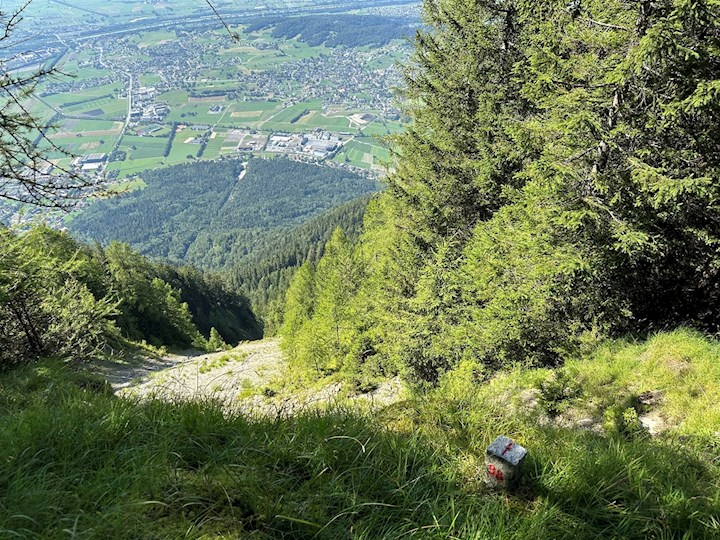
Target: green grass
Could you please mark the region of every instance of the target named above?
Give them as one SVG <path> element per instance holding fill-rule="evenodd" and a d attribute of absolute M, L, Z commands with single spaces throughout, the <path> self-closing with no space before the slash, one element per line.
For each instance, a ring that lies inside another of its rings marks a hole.
<path fill-rule="evenodd" d="M 107 77 L 113 75 L 112 71 L 105 69 L 101 69 L 90 67 L 79 67 L 78 62 L 69 62 L 65 63 L 61 63 L 61 68 L 65 74 L 81 79 L 86 79 Z"/>
<path fill-rule="evenodd" d="M 263 127 L 268 129 L 272 129 L 284 131 L 302 131 L 319 127 L 331 131 L 352 132 L 356 129 L 350 127 L 351 122 L 344 113 L 333 113 L 328 115 L 322 114 L 322 101 L 314 100 L 296 104 L 264 118 Z M 308 113 L 297 119 L 297 117 L 306 110 Z"/>
<path fill-rule="evenodd" d="M 383 136 L 403 131 L 405 127 L 401 122 L 389 121 L 380 122 L 376 120 L 372 122 L 362 129 L 363 133 L 368 136 L 378 135 L 379 136 Z"/>
<path fill-rule="evenodd" d="M 164 152 L 168 142 L 168 138 L 158 137 L 145 137 L 126 135 L 123 139 L 120 148 L 127 152 L 127 159 L 132 161 L 150 158 L 164 157 Z"/>
<path fill-rule="evenodd" d="M 53 138 L 52 141 L 55 145 L 69 152 L 74 155 L 81 155 L 93 153 L 110 153 L 116 140 L 116 135 L 107 135 L 105 136 L 78 136 Z M 62 153 L 50 149 L 50 144 L 46 141 L 42 141 L 38 148 L 46 150 L 48 157 L 52 159 L 63 157 Z"/>
<path fill-rule="evenodd" d="M 40 100 L 34 97 L 29 103 L 27 108 L 32 114 L 36 116 L 38 120 L 42 123 L 46 123 L 55 115 L 55 111 Z"/>
<path fill-rule="evenodd" d="M 176 41 L 177 39 L 175 32 L 159 30 L 161 31 L 142 32 L 144 33 L 132 35 L 129 40 L 142 48 L 155 45 L 162 41 Z"/>
<path fill-rule="evenodd" d="M 228 353 L 210 360 L 204 360 L 199 367 L 199 373 L 208 373 L 216 369 L 226 366 L 230 362 L 239 362 L 244 360 L 247 358 L 247 354 Z"/>
<path fill-rule="evenodd" d="M 108 118 L 124 120 L 127 114 L 127 109 L 128 107 L 127 100 L 118 99 L 114 97 L 110 97 L 89 103 L 87 107 L 80 110 L 72 111 L 78 114 L 88 114 L 99 109 L 103 111 L 103 114 L 98 117 L 102 118 Z"/>
<path fill-rule="evenodd" d="M 481 384 L 466 365 L 445 379 L 441 388 L 370 415 L 346 410 L 307 412 L 292 419 L 227 417 L 214 403 L 137 402 L 113 397 L 100 379 L 56 362 L 40 363 L 0 376 L 0 536 L 10 538 L 138 538 L 459 539 L 624 539 L 717 538 L 720 534 L 720 467 L 717 460 L 720 438 L 706 429 L 693 430 L 699 418 L 712 428 L 718 401 L 720 344 L 691 332 L 679 331 L 638 344 L 612 343 L 566 366 L 567 371 L 583 365 L 581 387 L 602 397 L 649 386 L 667 389 L 667 411 L 682 411 L 687 438 L 670 435 L 654 439 L 640 434 L 612 432 L 602 435 L 539 421 L 532 411 L 512 406 L 514 396 L 545 381 L 549 372 L 514 369 Z M 508 495 L 487 491 L 481 480 L 484 447 L 500 433 L 510 435 L 529 449 L 524 479 L 516 492 Z M 678 361 L 691 365 L 684 381 L 674 386 L 671 375 Z M 707 402 L 698 401 L 692 390 L 699 383 L 708 394 Z"/>
<path fill-rule="evenodd" d="M 124 89 L 124 85 L 121 83 L 113 83 L 115 84 L 110 84 L 92 87 L 81 91 L 70 93 L 58 93 L 45 96 L 42 99 L 58 106 L 97 97 L 116 94 L 120 92 Z"/>
<path fill-rule="evenodd" d="M 222 150 L 224 145 L 225 137 L 218 134 L 214 139 L 210 139 L 205 149 L 203 156 L 204 159 L 212 159 L 221 155 L 222 154 L 234 153 L 234 149 L 233 151 Z"/>
<path fill-rule="evenodd" d="M 369 168 L 373 165 L 381 165 L 387 162 L 390 155 L 388 150 L 380 141 L 370 138 L 363 137 L 356 138 L 346 143 L 341 151 L 335 158 L 335 161 L 345 162 L 347 158 L 352 165 L 365 168 Z"/>
<path fill-rule="evenodd" d="M 139 81 L 141 85 L 146 86 L 152 86 L 162 82 L 162 78 L 156 74 L 147 73 L 149 74 L 144 74 L 139 77 Z"/>
<path fill-rule="evenodd" d="M 276 110 L 280 105 L 280 103 L 273 101 L 264 102 L 238 102 L 233 105 L 233 110 L 238 111 L 261 111 Z"/>
<path fill-rule="evenodd" d="M 113 121 L 103 120 L 73 119 L 64 119 L 58 126 L 58 130 L 68 132 L 79 133 L 87 131 L 113 131 L 119 134 L 122 124 Z"/>
<path fill-rule="evenodd" d="M 166 159 L 166 163 L 171 164 L 183 163 L 188 161 L 187 155 L 196 156 L 201 146 L 197 144 L 185 143 L 183 141 L 192 136 L 198 137 L 202 135 L 202 132 L 194 132 L 186 130 L 176 136 L 170 154 Z"/>
<path fill-rule="evenodd" d="M 222 114 L 210 114 L 209 109 L 215 105 L 221 105 L 227 108 L 227 103 L 223 102 L 188 102 L 183 105 L 173 108 L 166 118 L 165 122 L 175 122 L 199 125 L 213 125 L 221 119 Z"/>
<path fill-rule="evenodd" d="M 186 104 L 188 100 L 188 92 L 184 90 L 174 90 L 158 95 L 155 101 L 162 102 L 167 102 L 171 108 Z"/>
<path fill-rule="evenodd" d="M 683 435 L 695 435 L 708 436 L 720 433 L 720 349 L 716 342 L 704 339 L 700 335 L 688 330 L 679 330 L 674 332 L 659 334 L 646 343 L 614 342 L 597 350 L 590 361 L 572 360 L 564 367 L 568 380 L 574 380 L 583 391 L 574 401 L 573 408 L 597 417 L 607 410 L 632 401 L 634 397 L 645 391 L 660 390 L 664 396 L 659 412 L 676 433 Z"/>
<path fill-rule="evenodd" d="M 108 166 L 107 171 L 120 170 L 119 178 L 123 178 L 134 175 L 146 170 L 153 169 L 162 168 L 170 165 L 165 165 L 163 156 L 156 157 L 128 160 L 121 162 L 111 162 Z"/>
<path fill-rule="evenodd" d="M 148 185 L 141 179 L 135 179 L 125 182 L 117 183 L 107 186 L 106 191 L 113 194 L 126 193 L 132 192 L 132 191 L 144 189 Z"/>

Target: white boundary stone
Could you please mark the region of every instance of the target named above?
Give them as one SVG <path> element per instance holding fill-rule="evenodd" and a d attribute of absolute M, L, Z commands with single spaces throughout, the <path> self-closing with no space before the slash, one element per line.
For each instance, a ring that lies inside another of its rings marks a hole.
<path fill-rule="evenodd" d="M 485 461 L 485 468 L 484 477 L 486 484 L 493 488 L 507 490 L 514 488 L 519 483 L 522 464 L 527 454 L 527 450 L 507 437 L 503 436 L 499 436 L 486 450 Z"/>

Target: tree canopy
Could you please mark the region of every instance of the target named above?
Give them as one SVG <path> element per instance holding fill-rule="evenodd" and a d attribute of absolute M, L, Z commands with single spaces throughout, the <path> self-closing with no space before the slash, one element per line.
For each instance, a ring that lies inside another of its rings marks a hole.
<path fill-rule="evenodd" d="M 244 297 L 227 289 L 219 278 L 203 275 L 192 269 L 172 267 L 151 262 L 131 250 L 126 244 L 114 243 L 105 248 L 80 244 L 67 234 L 44 227 L 36 227 L 25 233 L 18 234 L 8 229 L 0 229 L 0 367 L 44 356 L 55 356 L 89 360 L 106 353 L 109 347 L 120 348 L 127 340 L 144 341 L 157 346 L 206 348 L 208 337 L 215 336 L 214 343 L 224 341 L 235 343 L 241 340 L 262 337 L 262 328 Z"/>
<path fill-rule="evenodd" d="M 200 162 L 146 172 L 143 178 L 148 185 L 146 189 L 110 199 L 94 202 L 68 225 L 72 231 L 86 238 L 106 244 L 114 240 L 127 242 L 144 255 L 165 258 L 177 263 L 192 264 L 206 268 L 218 269 L 240 263 L 253 251 L 263 246 L 287 230 L 325 211 L 378 189 L 377 183 L 351 172 L 278 158 L 269 160 L 252 158 L 247 165 L 246 174 L 240 179 L 244 165 L 238 161 Z"/>
<path fill-rule="evenodd" d="M 715 332 L 720 322 L 718 306 L 720 129 L 720 2 L 669 0 L 628 3 L 617 1 L 425 0 L 426 29 L 417 33 L 413 62 L 405 71 L 404 98 L 414 125 L 394 139 L 397 161 L 387 192 L 372 204 L 365 218 L 365 230 L 353 254 L 359 271 L 351 277 L 355 315 L 341 354 L 351 370 L 405 372 L 420 380 L 434 381 L 439 374 L 465 360 L 484 368 L 515 362 L 553 363 L 598 337 L 641 332 L 686 323 Z M 304 327 L 296 321 L 286 338 L 292 344 Z"/>

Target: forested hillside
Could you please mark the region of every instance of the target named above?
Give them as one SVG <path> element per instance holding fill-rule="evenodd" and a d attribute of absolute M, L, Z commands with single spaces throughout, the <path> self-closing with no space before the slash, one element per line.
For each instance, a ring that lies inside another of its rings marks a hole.
<path fill-rule="evenodd" d="M 70 230 L 82 237 L 106 244 L 114 240 L 126 242 L 142 254 L 206 268 L 219 269 L 241 261 L 254 250 L 262 247 L 281 230 L 297 225 L 317 214 L 378 189 L 377 183 L 352 173 L 278 158 L 270 160 L 252 159 L 245 167 L 237 161 L 203 162 L 146 172 L 143 177 L 148 186 L 143 190 L 94 203 L 69 224 Z"/>
<path fill-rule="evenodd" d="M 218 279 L 204 276 L 192 270 L 155 264 L 143 258 L 124 244 L 112 243 L 106 247 L 81 245 L 68 235 L 41 226 L 23 234 L 17 234 L 7 229 L 0 229 L 0 362 L 4 366 L 48 356 L 87 360 L 107 354 L 110 348 L 121 348 L 126 340 L 143 341 L 159 346 L 205 348 L 213 326 L 229 342 L 261 337 L 262 329 L 245 298 L 227 289 Z"/>
<path fill-rule="evenodd" d="M 415 30 L 411 27 L 418 22 L 408 18 L 365 15 L 335 14 L 331 15 L 291 17 L 272 17 L 262 18 L 247 26 L 246 31 L 251 32 L 272 27 L 272 37 L 291 39 L 297 37 L 311 46 L 325 45 L 329 47 L 343 46 L 348 47 L 371 46 L 382 46 L 393 40 L 411 36 Z"/>
<path fill-rule="evenodd" d="M 346 231 L 350 238 L 355 239 L 359 236 L 363 218 L 369 199 L 367 195 L 327 211 L 292 229 L 280 229 L 267 239 L 265 245 L 247 257 L 243 262 L 222 272 L 232 289 L 240 291 L 251 300 L 255 313 L 265 318 L 265 335 L 274 333 L 281 319 L 285 294 L 292 278 L 299 267 L 307 261 L 316 263 L 323 254 L 325 245 L 334 229 L 339 227 Z"/>
<path fill-rule="evenodd" d="M 299 366 L 323 373 L 343 371 L 361 379 L 400 372 L 418 381 L 436 381 L 441 374 L 466 362 L 479 372 L 516 362 L 555 365 L 605 336 L 637 335 L 686 323 L 714 333 L 720 324 L 718 297 L 720 225 L 720 5 L 715 1 L 549 2 L 425 1 L 426 30 L 418 33 L 413 61 L 405 70 L 405 97 L 413 125 L 393 140 L 399 157 L 387 191 L 369 206 L 361 240 L 354 245 L 338 230 L 317 266 L 308 264 L 298 273 L 288 293 L 284 332 L 285 346 Z"/>
<path fill-rule="evenodd" d="M 147 175 L 147 190 L 99 203 L 73 222 L 73 229 L 102 242 L 89 246 L 41 226 L 23 234 L 0 228 L 0 534 L 14 538 L 232 538 L 320 540 L 461 540 L 720 539 L 720 34 L 720 0 L 424 0 L 425 24 L 405 73 L 404 104 L 414 123 L 392 139 L 393 166 L 382 194 L 367 180 L 284 160 L 250 161 L 245 177 L 238 162 L 196 164 Z M 176 346 L 224 347 L 216 330 L 206 340 L 199 330 L 214 327 L 226 338 L 256 337 L 259 328 L 240 290 L 268 309 L 291 275 L 281 325 L 283 358 L 272 340 L 166 367 L 112 394 L 106 368 L 138 375 L 149 358 L 108 360 L 108 351 L 131 340 Z M 229 266 L 233 293 L 216 277 L 149 261 L 112 238 L 132 238 L 143 252 L 211 267 Z M 181 384 L 205 371 L 207 395 Z M 513 439 L 494 453 L 488 448 L 501 434 Z M 300 390 L 316 399 L 298 403 Z M 387 402 L 382 388 L 397 388 Z"/>

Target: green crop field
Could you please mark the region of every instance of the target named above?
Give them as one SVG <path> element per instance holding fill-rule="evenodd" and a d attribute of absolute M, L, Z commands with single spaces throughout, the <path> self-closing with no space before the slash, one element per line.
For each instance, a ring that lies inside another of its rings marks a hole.
<path fill-rule="evenodd" d="M 235 147 L 237 146 L 237 142 L 226 142 L 227 132 L 216 130 L 206 146 L 203 158 L 208 159 L 216 158 L 221 155 L 231 154 L 235 153 Z"/>
<path fill-rule="evenodd" d="M 149 169 L 156 169 L 165 166 L 164 159 L 163 157 L 151 157 L 153 158 L 135 159 L 130 161 L 116 162 L 109 163 L 107 170 L 110 171 L 119 171 L 119 178 L 124 178 L 135 175 Z"/>
<path fill-rule="evenodd" d="M 188 161 L 188 156 L 196 156 L 200 148 L 200 144 L 185 143 L 181 142 L 191 135 L 184 137 L 180 136 L 185 134 L 185 131 L 181 134 L 178 134 L 176 137 L 169 155 L 165 161 L 168 164 L 176 164 Z M 200 136 L 202 132 L 195 132 L 195 136 Z"/>
<path fill-rule="evenodd" d="M 187 91 L 183 90 L 175 90 L 160 94 L 157 98 L 156 98 L 158 102 L 165 102 L 171 107 L 176 107 L 181 106 L 187 103 L 189 95 Z"/>
<path fill-rule="evenodd" d="M 405 125 L 399 122 L 393 121 L 379 121 L 375 120 L 362 129 L 364 134 L 370 136 L 384 136 L 403 131 L 405 129 Z"/>
<path fill-rule="evenodd" d="M 126 99 L 118 99 L 115 93 L 100 94 L 99 96 L 76 94 L 58 94 L 47 96 L 43 96 L 43 101 L 59 110 L 63 113 L 70 116 L 89 116 L 104 119 L 126 118 L 128 104 Z"/>
<path fill-rule="evenodd" d="M 326 123 L 320 113 L 322 106 L 322 102 L 318 100 L 297 103 L 274 114 L 262 123 L 264 128 L 285 131 L 304 131 L 302 130 L 318 127 L 323 127 Z M 313 120 L 316 116 L 319 120 Z M 307 114 L 303 114 L 306 110 Z"/>
<path fill-rule="evenodd" d="M 73 62 L 61 63 L 60 68 L 67 73 L 72 73 L 75 78 L 84 79 L 112 77 L 112 72 L 106 69 L 100 69 L 89 67 L 80 67 L 77 61 L 71 61 Z"/>
<path fill-rule="evenodd" d="M 342 151 L 335 157 L 335 161 L 342 162 L 348 162 L 355 166 L 366 168 L 370 168 L 374 165 L 381 165 L 390 159 L 389 151 L 380 142 L 371 138 L 363 137 L 354 139 L 345 144 Z"/>
<path fill-rule="evenodd" d="M 214 139 L 211 139 L 206 146 L 203 156 L 203 158 L 208 159 L 212 159 L 217 157 L 224 153 L 226 154 L 230 152 L 227 151 L 223 152 L 222 149 L 224 141 L 224 138 L 218 137 Z"/>
<path fill-rule="evenodd" d="M 220 120 L 222 114 L 214 114 L 209 112 L 210 107 L 217 105 L 227 106 L 221 102 L 188 102 L 186 104 L 171 110 L 170 114 L 165 118 L 167 122 L 213 125 Z"/>
<path fill-rule="evenodd" d="M 143 48 L 155 45 L 162 42 L 175 41 L 177 37 L 174 31 L 162 31 L 142 32 L 144 33 L 130 37 L 130 41 L 138 45 L 139 48 Z"/>
<path fill-rule="evenodd" d="M 127 100 L 123 100 L 112 97 L 99 100 L 93 103 L 94 107 L 91 108 L 89 103 L 87 108 L 80 111 L 73 111 L 87 114 L 91 114 L 98 109 L 102 110 L 102 115 L 94 115 L 96 116 L 104 118 L 115 118 L 122 119 L 126 118 L 128 105 Z"/>
<path fill-rule="evenodd" d="M 68 119 L 63 120 L 58 126 L 58 131 L 70 133 L 79 133 L 105 131 L 112 132 L 116 134 L 119 134 L 123 123 L 118 122 L 103 120 L 75 119 Z"/>
<path fill-rule="evenodd" d="M 87 136 L 78 135 L 70 137 L 56 137 L 52 139 L 52 144 L 73 155 L 83 155 L 93 153 L 108 153 L 112 151 L 116 139 L 111 136 L 102 137 L 100 136 Z M 49 142 L 42 140 L 39 147 L 47 152 L 49 158 L 52 159 L 67 157 L 63 153 L 53 148 Z"/>
<path fill-rule="evenodd" d="M 248 101 L 246 102 L 238 102 L 233 105 L 235 111 L 264 111 L 277 110 L 283 105 L 277 101 Z"/>
<path fill-rule="evenodd" d="M 127 152 L 127 156 L 126 160 L 133 160 L 151 158 L 163 157 L 169 139 L 160 137 L 143 137 L 126 135 L 123 139 L 120 149 Z"/>
<path fill-rule="evenodd" d="M 65 44 L 57 65 L 65 74 L 42 81 L 28 106 L 43 122 L 52 119 L 56 128 L 40 146 L 52 160 L 72 161 L 52 144 L 76 157 L 92 153 L 111 153 L 116 149 L 125 153 L 124 161 L 108 163 L 107 170 L 122 179 L 146 170 L 186 162 L 189 156 L 197 156 L 200 146 L 189 141 L 204 134 L 194 126 L 209 126 L 215 135 L 207 141 L 201 160 L 235 153 L 239 141 L 233 137 L 226 141 L 228 129 L 307 133 L 318 128 L 336 133 L 347 132 L 364 136 L 348 144 L 336 160 L 370 168 L 387 157 L 387 151 L 369 135 L 385 135 L 404 128 L 400 123 L 384 120 L 385 105 L 377 103 L 378 91 L 372 84 L 373 74 L 363 69 L 385 70 L 406 54 L 394 42 L 385 50 L 367 46 L 354 49 L 307 45 L 301 35 L 291 38 L 274 38 L 272 27 L 249 33 L 246 25 L 232 24 L 230 31 L 239 33 L 239 41 L 232 40 L 220 23 L 213 29 L 200 27 L 192 31 L 156 24 L 165 16 L 212 15 L 212 10 L 203 2 L 183 0 L 150 3 L 139 0 L 81 0 L 57 3 L 53 0 L 34 0 L 26 14 L 29 21 L 42 17 L 48 28 L 62 18 L 66 26 L 96 28 L 136 20 L 138 31 L 99 34 L 91 40 Z M 132 107 L 147 114 L 153 104 L 166 103 L 169 111 L 125 126 L 129 108 L 128 92 L 132 97 Z M 264 10 L 308 6 L 312 0 L 277 0 L 261 3 Z M 164 156 L 174 123 L 189 126 L 175 136 L 168 156 Z M 152 97 L 138 92 L 139 86 L 154 87 L 161 93 Z M 257 3 L 239 0 L 232 5 L 238 9 L 257 8 Z M 352 114 L 372 114 L 376 119 L 367 123 L 351 118 Z M 352 64 L 353 51 L 358 51 L 357 64 Z M 352 96 L 359 96 L 367 102 L 359 102 Z"/>
<path fill-rule="evenodd" d="M 28 108 L 29 112 L 33 114 L 43 123 L 47 122 L 55 115 L 55 111 L 52 108 L 42 101 L 34 97 L 29 103 Z"/>
<path fill-rule="evenodd" d="M 163 80 L 159 75 L 155 74 L 144 74 L 139 77 L 139 81 L 141 85 L 148 86 L 152 86 L 159 83 Z"/>

